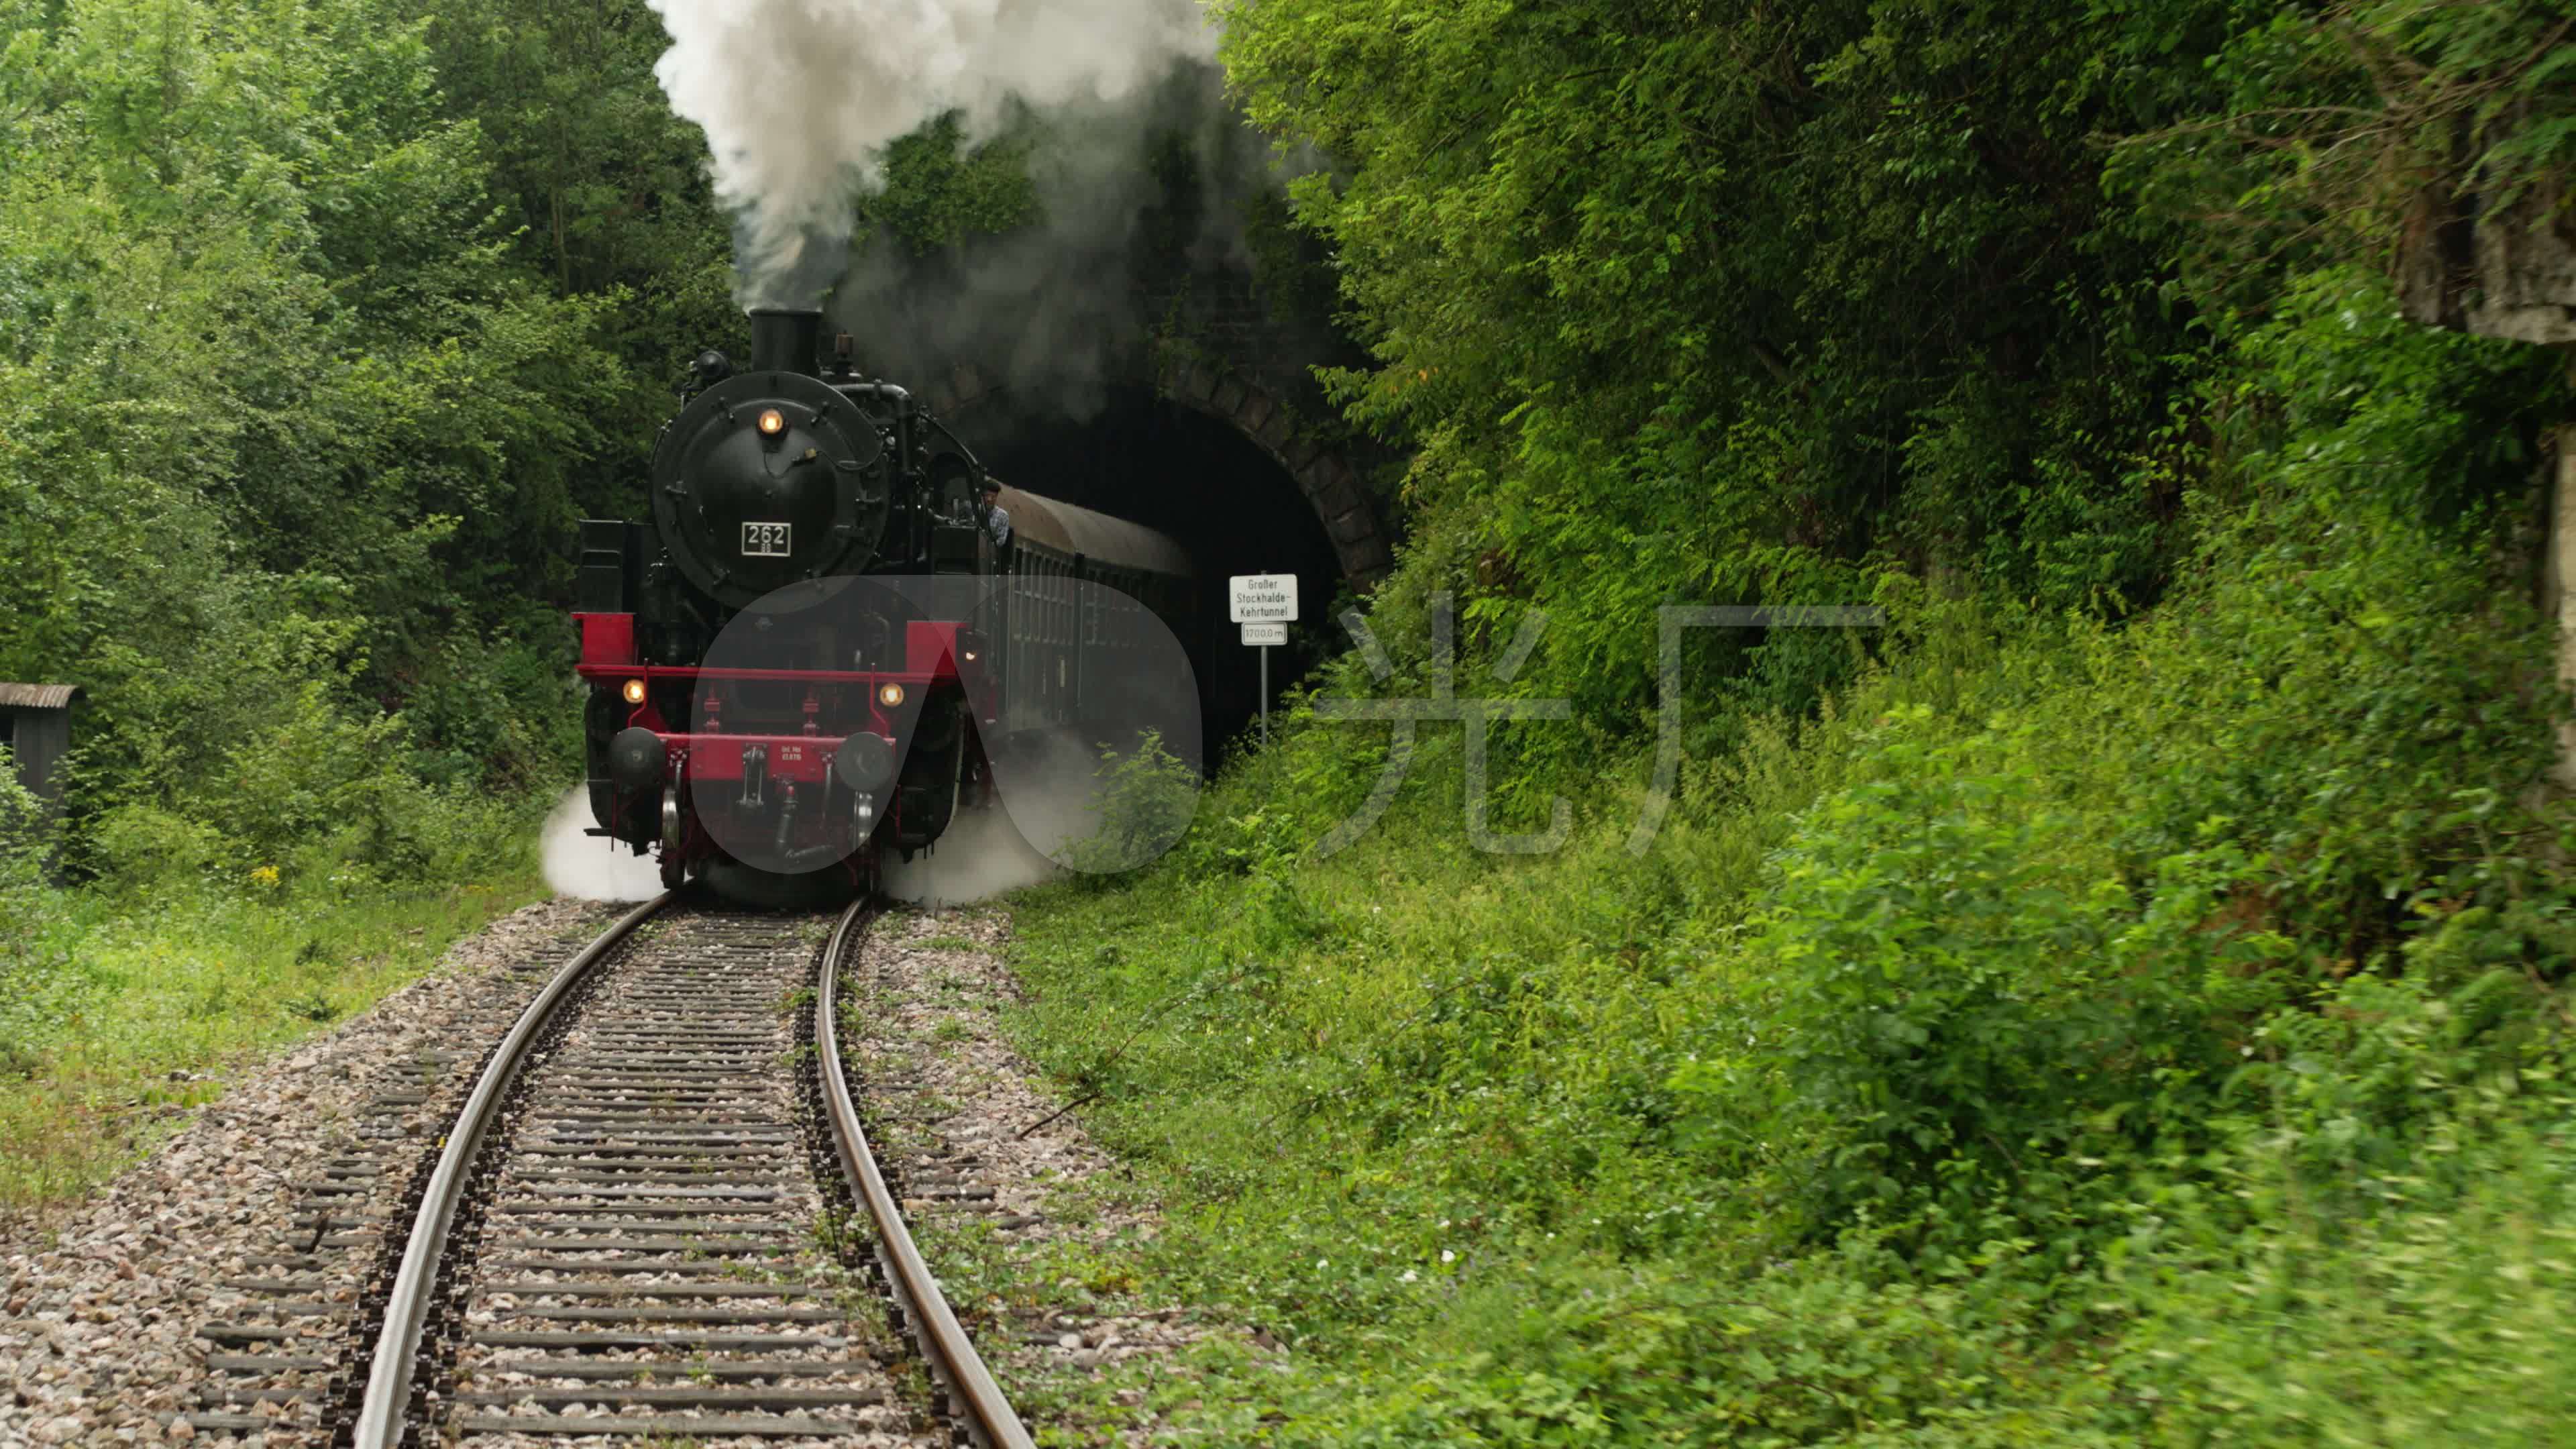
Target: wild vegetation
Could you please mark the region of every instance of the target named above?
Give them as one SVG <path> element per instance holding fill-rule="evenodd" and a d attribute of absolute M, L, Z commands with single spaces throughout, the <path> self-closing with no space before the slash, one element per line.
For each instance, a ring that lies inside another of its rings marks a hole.
<path fill-rule="evenodd" d="M 572 730 L 558 601 L 570 568 L 559 538 L 582 507 L 606 505 L 662 401 L 666 336 L 725 307 L 723 241 L 690 203 L 695 151 L 652 90 L 652 25 L 546 27 L 542 6 L 403 7 L 377 0 L 286 6 L 217 0 L 43 4 L 0 10 L 0 400 L 6 607 L 0 676 L 75 679 L 86 687 L 68 843 L 76 870 L 121 875 L 220 854 L 241 871 L 319 846 L 339 866 L 416 871 L 446 802 L 560 779 Z M 602 70 L 632 71 L 622 88 L 593 85 Z M 660 228 L 623 212 L 677 212 Z"/>
<path fill-rule="evenodd" d="M 640 5 L 608 25 L 536 4 L 415 5 L 388 0 L 0 0 L 0 678 L 81 684 L 66 815 L 47 834 L 68 891 L 12 881 L 0 1016 L 2 1202 L 68 1190 L 109 1162 L 136 1085 L 345 1013 L 435 954 L 415 948 L 530 892 L 535 818 L 576 762 L 563 540 L 578 514 L 611 505 L 666 399 L 669 359 L 729 309 L 727 243 L 699 180 L 699 138 L 669 118 L 649 72 L 660 31 Z"/>
<path fill-rule="evenodd" d="M 1328 379 L 1352 418 L 1411 456 L 1384 503 L 1407 531 L 1401 571 L 1369 601 L 1376 642 L 1313 678 L 1271 750 L 1234 757 L 1181 848 L 1150 871 L 1052 886 L 1019 908 L 1020 1032 L 1171 1211 L 1166 1236 L 1100 1283 L 1237 1313 L 1287 1340 L 1286 1365 L 1155 1391 L 1166 1413 L 1224 1443 L 2544 1443 L 2574 1406 L 2546 1354 L 2570 1328 L 2570 812 L 2546 778 L 2564 702 L 2537 603 L 2548 435 L 2570 403 L 2561 359 L 2406 321 L 2394 281 L 2429 225 L 2562 184 L 2576 139 L 2561 0 L 2136 0 L 1387 6 L 1383 0 L 1232 0 L 1225 63 L 1252 120 L 1326 163 L 1253 221 L 1269 289 L 1311 302 L 1326 281 L 1376 365 Z M 563 525 L 617 503 L 679 353 L 727 325 L 728 238 L 648 70 L 663 36 L 640 3 L 567 10 L 516 0 L 0 0 L 0 676 L 88 686 L 58 886 L 20 849 L 0 887 L 9 1201 L 76 1186 L 113 1152 L 39 1153 L 129 1112 L 135 1084 L 336 1015 L 411 961 L 524 879 L 528 812 L 567 768 Z M 1442 599 L 1455 600 L 1458 692 L 1569 706 L 1492 729 L 1491 828 L 1572 826 L 1552 853 L 1499 857 L 1470 845 L 1467 733 L 1425 723 L 1395 806 L 1344 850 L 1313 847 L 1367 804 L 1394 736 L 1317 711 L 1310 697 L 1430 693 Z M 1032 219 L 1011 158 L 938 127 L 906 143 L 864 217 L 927 252 Z M 1678 793 L 1650 849 L 1629 851 L 1656 760 L 1659 607 L 1861 603 L 1885 610 L 1875 630 L 1692 631 L 1683 642 Z"/>
<path fill-rule="evenodd" d="M 1234 762 L 1181 850 L 1132 884 L 1058 886 L 1017 910 L 1025 1042 L 1077 1089 L 1175 1215 L 1136 1291 L 1231 1306 L 1289 1339 L 1288 1366 L 1157 1393 L 1164 1412 L 1229 1443 L 2518 1444 L 2551 1439 L 2572 1408 L 2538 1349 L 2571 1325 L 2570 811 L 2547 777 L 2564 715 L 2538 601 L 2548 430 L 2569 413 L 2563 360 L 2536 348 L 2429 330 L 2401 317 L 2393 279 L 2425 221 L 2556 184 L 2568 164 L 2568 13 L 2545 3 L 1386 6 L 1374 0 L 1264 0 L 1227 6 L 1229 70 L 1257 119 L 1344 161 L 1296 190 L 1379 366 L 1336 379 L 1355 415 L 1416 449 L 1400 494 L 1412 543 L 1368 618 L 1391 669 L 1347 659 L 1310 683 L 1321 697 L 1431 694 L 1443 597 L 1456 601 L 1459 694 L 1571 700 L 1569 719 L 1493 725 L 1492 830 L 1541 831 L 1562 797 L 1575 825 L 1552 854 L 1484 855 L 1468 845 L 1468 732 L 1421 724 L 1405 791 L 1374 829 L 1330 855 L 1313 846 L 1363 807 L 1395 736 L 1306 705 L 1271 751 Z M 1878 604 L 1882 629 L 1691 632 L 1679 800 L 1649 850 L 1628 849 L 1653 774 L 1659 605 Z"/>

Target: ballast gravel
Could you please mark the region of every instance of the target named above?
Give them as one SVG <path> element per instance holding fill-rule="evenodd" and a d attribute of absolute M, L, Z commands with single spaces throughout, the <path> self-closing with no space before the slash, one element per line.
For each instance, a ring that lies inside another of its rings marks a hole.
<path fill-rule="evenodd" d="M 39 1222 L 0 1223 L 0 1446 L 207 1442 L 277 1447 L 305 1440 L 284 1418 L 273 1432 L 197 1430 L 186 1419 L 210 1384 L 201 1329 L 252 1306 L 235 1281 L 275 1272 L 256 1263 L 287 1245 L 296 1185 L 356 1153 L 381 1152 L 386 1186 L 393 1191 L 445 1119 L 440 1092 L 398 1118 L 402 1141 L 360 1140 L 367 1106 L 403 1084 L 399 1064 L 435 1048 L 479 1057 L 553 970 L 625 907 L 556 900 L 523 908 L 453 947 L 429 975 L 347 1022 L 237 1076 L 219 1102 L 94 1195 Z M 1004 1039 L 999 1016 L 1020 990 L 1001 958 L 1010 924 L 1000 909 L 893 912 L 878 921 L 851 982 L 856 1014 L 848 1039 L 864 1066 L 858 1087 L 935 1271 L 946 1272 L 973 1236 L 1008 1263 L 1076 1242 L 1113 1256 L 1120 1242 L 1153 1237 L 1159 1224 L 1151 1204 L 1089 1188 L 1115 1181 L 1120 1165 L 1088 1137 L 1078 1112 Z M 1184 1304 L 1113 1303 L 1067 1279 L 1011 1301 L 956 1305 L 1013 1400 L 1060 1400 L 1067 1384 L 1174 1360 L 1181 1349 L 1234 1327 L 1203 1322 Z M 1117 1421 L 1051 1425 L 1089 1442 L 1169 1443 L 1169 1430 L 1128 1391 Z M 354 1283 L 355 1251 L 333 1278 Z"/>
<path fill-rule="evenodd" d="M 1161 1223 L 1155 1206 L 1123 1191 L 1094 1191 L 1122 1180 L 1121 1163 L 1091 1139 L 1079 1112 L 1005 1037 L 1000 1018 L 1022 991 L 1003 959 L 1010 920 L 997 908 L 892 913 L 876 922 L 851 979 L 852 1019 L 843 1036 L 862 1065 L 854 1091 L 873 1119 L 879 1157 L 900 1171 L 904 1211 L 934 1272 L 948 1279 L 971 1238 L 1024 1278 L 1007 1303 L 952 1301 L 1004 1391 L 1017 1406 L 1077 1398 L 1080 1384 L 1123 1369 L 1125 1379 L 1183 1373 L 1179 1351 L 1238 1326 L 1204 1321 L 1185 1304 L 1117 1302 L 1072 1279 L 1036 1279 L 1041 1261 L 1075 1245 L 1114 1261 L 1122 1244 L 1155 1238 Z M 1048 1426 L 1084 1441 L 1144 1446 L 1175 1441 L 1133 1388 L 1120 1391 L 1112 1421 Z M 1270 1356 L 1247 1335 L 1247 1353 Z"/>
<path fill-rule="evenodd" d="M 0 1445 L 106 1445 L 227 1439 L 198 1431 L 178 1415 L 198 1407 L 209 1346 L 198 1332 L 244 1306 L 245 1295 L 225 1282 L 261 1276 L 252 1260 L 288 1247 L 293 1184 L 321 1177 L 326 1163 L 370 1150 L 383 1153 L 390 1186 L 437 1131 L 434 1101 L 398 1117 L 400 1140 L 359 1139 L 362 1109 L 403 1085 L 398 1065 L 436 1047 L 480 1054 L 555 967 L 624 908 L 572 900 L 525 906 L 451 948 L 429 975 L 328 1032 L 243 1073 L 194 1121 L 84 1201 L 35 1220 L 0 1225 Z M 254 1445 L 294 1442 L 298 1435 L 252 1431 L 229 1442 Z"/>

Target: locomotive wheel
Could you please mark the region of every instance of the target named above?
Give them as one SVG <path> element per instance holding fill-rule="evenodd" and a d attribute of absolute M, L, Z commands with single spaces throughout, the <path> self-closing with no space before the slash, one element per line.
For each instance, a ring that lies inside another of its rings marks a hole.
<path fill-rule="evenodd" d="M 685 808 L 680 798 L 678 785 L 675 781 L 663 791 L 660 809 L 660 841 L 659 858 L 662 881 L 666 888 L 675 889 L 685 883 L 688 873 L 682 849 L 687 836 L 688 826 Z"/>

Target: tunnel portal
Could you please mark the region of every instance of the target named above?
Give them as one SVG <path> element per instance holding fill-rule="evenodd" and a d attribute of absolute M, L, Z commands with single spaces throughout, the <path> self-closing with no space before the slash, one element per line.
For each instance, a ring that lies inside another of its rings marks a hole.
<path fill-rule="evenodd" d="M 1242 646 L 1226 612 L 1226 579 L 1235 574 L 1294 572 L 1300 581 L 1301 618 L 1287 647 L 1271 651 L 1270 682 L 1275 695 L 1345 643 L 1334 620 L 1335 601 L 1349 593 L 1343 554 L 1294 476 L 1268 451 L 1223 420 L 1141 386 L 1113 391 L 1105 408 L 1086 420 L 1008 418 L 1006 407 L 976 409 L 960 425 L 993 475 L 1018 488 L 1133 521 L 1163 532 L 1188 550 L 1199 573 L 1195 625 L 1186 638 L 1198 677 L 1211 766 L 1255 718 L 1259 705 L 1257 652 Z"/>

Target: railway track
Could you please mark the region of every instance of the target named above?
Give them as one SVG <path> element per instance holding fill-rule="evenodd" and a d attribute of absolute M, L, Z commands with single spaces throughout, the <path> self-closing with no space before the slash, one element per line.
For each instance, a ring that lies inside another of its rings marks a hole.
<path fill-rule="evenodd" d="M 247 1396 L 317 1410 L 265 1428 L 305 1430 L 315 1442 L 380 1449 L 454 1441 L 500 1449 L 609 1434 L 630 1441 L 1029 1445 L 1030 1438 L 991 1379 L 914 1246 L 863 1130 L 833 1030 L 840 982 L 866 935 L 866 907 L 830 918 L 700 912 L 663 897 L 625 916 L 545 984 L 474 1074 L 435 1159 L 419 1164 L 375 1237 L 375 1266 L 344 1323 L 335 1375 Z M 203 1428 L 249 1430 L 252 1417 L 199 1416 Z"/>

